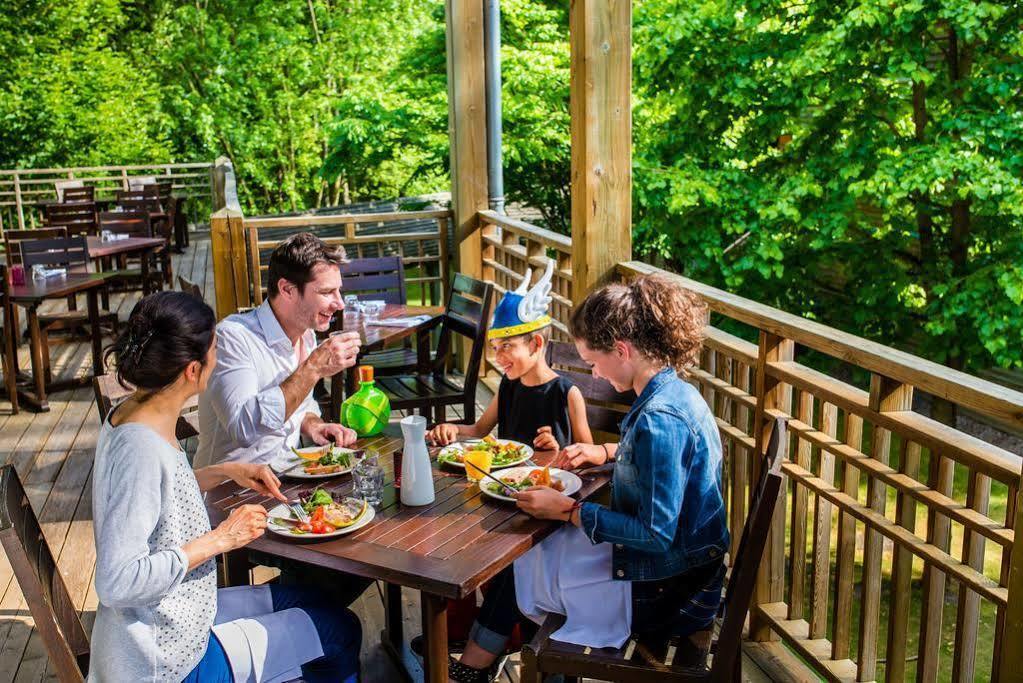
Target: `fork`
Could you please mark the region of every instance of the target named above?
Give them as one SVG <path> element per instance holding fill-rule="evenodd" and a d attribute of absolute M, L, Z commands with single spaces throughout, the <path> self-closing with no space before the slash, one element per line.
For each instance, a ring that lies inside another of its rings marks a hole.
<path fill-rule="evenodd" d="M 300 500 L 297 500 L 289 502 L 289 509 L 296 518 L 302 523 L 307 523 L 311 520 L 303 507 Z"/>

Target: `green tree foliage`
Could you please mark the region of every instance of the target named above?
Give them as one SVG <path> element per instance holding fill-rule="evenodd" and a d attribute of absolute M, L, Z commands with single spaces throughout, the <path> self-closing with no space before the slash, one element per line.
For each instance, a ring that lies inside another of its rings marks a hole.
<path fill-rule="evenodd" d="M 684 5 L 666 0 L 646 0 L 637 6 L 635 52 L 637 96 L 636 154 L 637 242 L 676 269 L 850 330 L 904 346 L 954 367 L 1023 364 L 1021 259 L 1023 251 L 1023 44 L 1019 36 L 1023 8 L 1017 3 L 905 0 L 894 2 L 701 2 Z"/>

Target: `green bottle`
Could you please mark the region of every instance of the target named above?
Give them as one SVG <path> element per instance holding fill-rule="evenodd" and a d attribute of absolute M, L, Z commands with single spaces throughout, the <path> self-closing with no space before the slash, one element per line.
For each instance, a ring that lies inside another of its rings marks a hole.
<path fill-rule="evenodd" d="M 375 386 L 373 366 L 358 366 L 360 389 L 342 403 L 340 413 L 340 419 L 341 423 L 357 432 L 360 437 L 374 436 L 380 433 L 388 423 L 390 415 L 390 403 L 386 394 Z"/>

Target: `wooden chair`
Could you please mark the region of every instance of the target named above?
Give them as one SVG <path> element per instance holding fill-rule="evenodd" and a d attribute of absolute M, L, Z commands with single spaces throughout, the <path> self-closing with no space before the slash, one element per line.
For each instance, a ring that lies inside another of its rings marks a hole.
<path fill-rule="evenodd" d="M 84 181 L 73 179 L 66 180 L 58 180 L 54 182 L 55 191 L 59 202 L 65 201 L 65 191 L 70 188 L 81 188 L 85 186 Z"/>
<path fill-rule="evenodd" d="M 93 235 L 98 234 L 96 204 L 90 201 L 48 204 L 45 208 L 47 226 L 65 226 L 69 235 L 76 235 L 80 234 Z"/>
<path fill-rule="evenodd" d="M 129 185 L 129 190 L 141 190 L 146 184 L 152 184 L 157 182 L 156 176 L 153 176 L 137 176 L 128 179 Z"/>
<path fill-rule="evenodd" d="M 64 190 L 62 201 L 66 203 L 71 202 L 94 202 L 95 198 L 95 186 L 83 186 L 81 187 L 69 187 Z"/>
<path fill-rule="evenodd" d="M 34 621 L 34 625 L 46 649 L 51 669 L 61 683 L 83 682 L 88 669 L 90 646 L 89 639 L 79 617 L 76 606 L 69 593 L 15 468 L 10 464 L 0 468 L 0 541 Z"/>
<path fill-rule="evenodd" d="M 2 314 L 0 329 L 0 341 L 2 341 L 2 352 L 0 352 L 0 367 L 4 380 L 4 389 L 12 406 L 12 414 L 17 414 L 19 410 L 15 357 L 18 332 L 18 328 L 13 315 L 14 308 L 10 301 L 7 266 L 0 264 L 0 310 Z"/>
<path fill-rule="evenodd" d="M 53 226 L 33 229 L 12 229 L 4 230 L 4 239 L 8 262 L 8 265 L 21 264 L 22 260 L 20 243 L 25 240 L 68 238 L 66 226 Z"/>
<path fill-rule="evenodd" d="M 561 673 L 569 680 L 583 677 L 627 683 L 668 682 L 675 683 L 701 681 L 728 682 L 741 681 L 741 639 L 756 580 L 782 484 L 780 468 L 783 455 L 781 445 L 787 421 L 779 417 L 774 422 L 759 477 L 753 490 L 753 498 L 736 554 L 732 561 L 723 605 L 725 616 L 713 652 L 712 665 L 684 666 L 666 662 L 660 648 L 655 650 L 631 639 L 624 648 L 593 649 L 551 640 L 550 636 L 565 622 L 562 615 L 549 616 L 532 641 L 523 648 L 521 682 L 538 683 L 547 675 Z"/>
<path fill-rule="evenodd" d="M 203 301 L 203 296 L 202 291 L 199 285 L 179 275 L 178 278 L 180 290 L 189 294 Z"/>
<path fill-rule="evenodd" d="M 114 374 L 105 374 L 94 377 L 93 385 L 97 408 L 101 423 L 105 420 L 112 409 L 135 391 L 133 386 L 124 387 L 117 380 Z M 180 441 L 199 434 L 198 411 L 198 396 L 191 398 L 185 405 L 176 425 L 176 436 Z"/>
<path fill-rule="evenodd" d="M 115 234 L 126 234 L 132 237 L 154 237 L 149 212 L 144 210 L 106 211 L 99 214 L 99 231 L 109 231 Z M 169 254 L 165 248 L 161 248 L 154 256 L 153 266 L 150 270 L 150 282 L 157 290 L 162 289 L 164 282 L 170 283 L 171 263 Z M 136 286 L 141 287 L 141 270 L 129 266 L 129 259 L 121 256 L 118 260 L 118 270 L 122 271 L 117 280 Z"/>
<path fill-rule="evenodd" d="M 475 399 L 479 370 L 485 348 L 493 291 L 493 285 L 456 273 L 445 313 L 438 320 L 440 331 L 437 351 L 427 372 L 378 378 L 377 384 L 390 396 L 392 410 L 418 410 L 427 416 L 432 408 L 434 422 L 445 422 L 446 406 L 462 404 L 464 421 L 471 423 L 476 420 Z M 457 379 L 446 372 L 448 354 L 453 350 L 456 336 L 467 337 L 472 343 L 464 378 Z M 429 330 L 421 330 L 418 334 L 427 335 Z"/>
<path fill-rule="evenodd" d="M 31 268 L 36 265 L 66 268 L 68 272 L 89 272 L 89 256 L 86 238 L 82 236 L 59 239 L 23 240 L 20 244 L 23 264 L 26 271 L 26 278 L 31 278 Z M 57 331 L 82 329 L 89 324 L 87 311 L 79 310 L 74 302 L 74 297 L 69 297 L 68 310 L 55 313 L 40 313 L 38 317 L 40 328 L 40 341 L 46 383 L 52 382 L 48 334 Z M 100 309 L 100 323 L 111 327 L 116 335 L 118 320 L 116 313 Z"/>
<path fill-rule="evenodd" d="M 581 358 L 573 343 L 552 341 L 548 344 L 546 357 L 549 365 L 557 372 L 571 381 L 581 392 L 586 402 L 587 418 L 591 430 L 611 435 L 620 435 L 620 424 L 636 397 L 633 391 L 619 392 L 605 379 L 593 377 L 591 370 Z"/>

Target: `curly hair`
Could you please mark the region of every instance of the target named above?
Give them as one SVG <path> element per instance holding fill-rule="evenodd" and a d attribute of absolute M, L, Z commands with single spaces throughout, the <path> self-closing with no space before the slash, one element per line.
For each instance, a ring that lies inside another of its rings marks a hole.
<path fill-rule="evenodd" d="M 625 284 L 616 283 L 603 286 L 589 294 L 573 312 L 570 322 L 570 333 L 575 338 L 584 341 L 590 349 L 605 352 L 611 351 L 616 341 L 628 341 L 642 354 L 653 361 L 661 363 L 683 373 L 698 362 L 708 318 L 708 307 L 697 295 L 662 275 L 640 276 Z"/>

